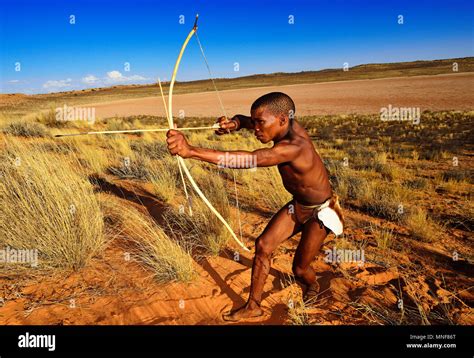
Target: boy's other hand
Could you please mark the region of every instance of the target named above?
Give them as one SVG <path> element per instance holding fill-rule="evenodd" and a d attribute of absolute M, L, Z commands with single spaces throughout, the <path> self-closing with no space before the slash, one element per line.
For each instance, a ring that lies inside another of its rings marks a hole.
<path fill-rule="evenodd" d="M 176 130 L 171 129 L 167 133 L 167 143 L 169 152 L 173 155 L 178 155 L 183 158 L 189 158 L 191 155 L 191 147 L 182 133 Z"/>
<path fill-rule="evenodd" d="M 237 117 L 238 116 L 234 116 L 230 121 L 227 117 L 223 116 L 218 118 L 216 123 L 218 123 L 220 127 L 220 128 L 215 131 L 216 134 L 219 135 L 227 134 L 231 132 L 239 129 L 239 121 Z"/>

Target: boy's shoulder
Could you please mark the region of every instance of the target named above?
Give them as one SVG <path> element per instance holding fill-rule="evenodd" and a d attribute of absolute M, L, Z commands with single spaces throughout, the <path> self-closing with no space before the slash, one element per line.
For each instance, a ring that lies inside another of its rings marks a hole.
<path fill-rule="evenodd" d="M 303 147 L 307 144 L 307 140 L 303 137 L 299 135 L 296 135 L 290 138 L 286 138 L 274 144 L 274 147 L 281 146 L 281 147 L 288 146 L 294 146 Z"/>

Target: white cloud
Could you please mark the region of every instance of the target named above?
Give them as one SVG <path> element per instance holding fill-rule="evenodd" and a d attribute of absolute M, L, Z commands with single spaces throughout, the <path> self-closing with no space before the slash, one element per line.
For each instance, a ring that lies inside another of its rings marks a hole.
<path fill-rule="evenodd" d="M 71 86 L 72 79 L 69 78 L 65 80 L 50 80 L 46 82 L 43 84 L 43 88 L 48 89 L 55 89 L 67 87 Z"/>
<path fill-rule="evenodd" d="M 111 83 L 122 83 L 134 81 L 141 81 L 148 80 L 148 79 L 142 76 L 136 75 L 128 76 L 124 76 L 121 72 L 114 70 L 113 71 L 107 72 L 107 77 L 105 78 L 105 82 L 110 84 Z"/>
<path fill-rule="evenodd" d="M 118 71 L 114 70 L 114 71 L 107 72 L 107 75 L 108 79 L 115 80 L 119 80 L 125 77 Z"/>
<path fill-rule="evenodd" d="M 88 75 L 82 78 L 82 82 L 88 84 L 94 84 L 98 82 L 99 82 L 99 78 L 98 78 L 93 75 Z"/>
<path fill-rule="evenodd" d="M 81 87 L 77 80 L 72 80 L 71 78 L 60 80 L 48 80 L 41 86 L 45 89 L 49 91 L 54 91 L 68 89 L 68 90 L 80 88 L 85 85 L 88 87 L 92 87 L 112 85 L 117 84 L 124 84 L 134 82 L 140 82 L 150 80 L 147 78 L 139 75 L 135 75 L 125 76 L 121 72 L 116 70 L 111 71 L 107 72 L 105 77 L 97 77 L 92 74 L 88 74 L 83 77 L 80 81 L 83 85 Z M 16 80 L 12 80 L 8 83 L 16 83 L 21 81 Z"/>
<path fill-rule="evenodd" d="M 12 80 L 8 81 L 8 83 L 18 83 L 21 81 L 17 80 Z"/>

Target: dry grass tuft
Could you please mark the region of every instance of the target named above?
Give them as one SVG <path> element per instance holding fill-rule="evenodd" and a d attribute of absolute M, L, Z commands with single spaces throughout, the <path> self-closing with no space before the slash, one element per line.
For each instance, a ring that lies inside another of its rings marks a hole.
<path fill-rule="evenodd" d="M 170 209 L 165 215 L 168 224 L 172 231 L 181 232 L 184 236 L 184 240 L 192 242 L 194 246 L 204 250 L 207 254 L 218 255 L 227 245 L 231 238 L 230 234 L 215 215 L 211 213 L 202 200 L 196 196 L 191 196 L 193 215 L 188 215 L 187 205 L 181 205 L 179 209 Z M 220 177 L 202 173 L 199 174 L 202 168 L 198 167 L 193 167 L 193 176 L 199 185 L 205 195 L 218 211 L 230 225 L 236 227 L 232 223 L 230 212 L 231 212 L 228 198 L 225 183 Z"/>
<path fill-rule="evenodd" d="M 419 239 L 425 242 L 433 242 L 440 237 L 443 232 L 442 227 L 430 218 L 428 216 L 425 210 L 421 208 L 413 208 L 408 214 L 405 220 L 405 223 L 411 234 L 415 239 Z"/>
<path fill-rule="evenodd" d="M 196 273 L 194 261 L 190 255 L 192 247 L 188 243 L 182 242 L 179 244 L 169 237 L 166 234 L 161 227 L 134 208 L 123 205 L 118 205 L 114 202 L 106 201 L 103 203 L 105 214 L 110 222 L 114 222 L 114 232 L 120 232 L 119 237 L 123 239 L 127 247 L 130 251 L 131 257 L 152 271 L 154 277 L 158 282 L 162 283 L 174 281 L 185 282 L 192 282 L 196 277 Z"/>
<path fill-rule="evenodd" d="M 370 214 L 392 221 L 398 221 L 405 211 L 404 204 L 407 198 L 407 193 L 403 187 L 399 186 L 390 185 L 386 183 L 382 183 L 373 181 L 369 182 L 368 181 L 364 183 L 364 188 L 360 193 L 361 207 Z"/>
<path fill-rule="evenodd" d="M 302 296 L 302 292 L 300 288 L 296 282 L 294 276 L 290 275 L 286 275 L 281 282 L 283 289 L 287 288 L 288 290 L 287 304 L 288 310 L 288 320 L 290 324 L 302 326 L 303 325 L 310 325 L 310 316 L 308 310 L 312 302 L 305 302 Z"/>
<path fill-rule="evenodd" d="M 17 136 L 26 137 L 49 137 L 50 135 L 49 131 L 43 124 L 31 121 L 23 120 L 17 120 L 19 121 L 14 121 L 10 123 L 3 127 L 2 131 L 6 134 Z"/>
<path fill-rule="evenodd" d="M 0 162 L 1 179 L 0 184 L 0 244 L 20 249 L 37 249 L 41 264 L 47 266 L 57 266 L 76 269 L 85 266 L 90 258 L 101 250 L 103 242 L 103 222 L 99 204 L 94 194 L 92 185 L 76 170 L 77 159 L 71 156 L 69 163 L 62 154 L 48 152 L 36 145 L 29 145 L 7 138 L 5 151 Z"/>
<path fill-rule="evenodd" d="M 271 167 L 269 168 L 257 168 L 257 175 L 253 177 L 254 183 L 250 188 L 252 190 L 255 197 L 262 202 L 263 206 L 269 209 L 273 214 L 280 209 L 292 199 L 291 195 L 286 190 L 283 185 L 281 177 L 276 167 Z"/>
<path fill-rule="evenodd" d="M 175 161 L 167 160 L 155 162 L 150 162 L 148 166 L 148 180 L 152 183 L 155 195 L 159 198 L 167 203 L 171 203 L 175 198 L 178 192 L 178 170 L 177 165 Z"/>

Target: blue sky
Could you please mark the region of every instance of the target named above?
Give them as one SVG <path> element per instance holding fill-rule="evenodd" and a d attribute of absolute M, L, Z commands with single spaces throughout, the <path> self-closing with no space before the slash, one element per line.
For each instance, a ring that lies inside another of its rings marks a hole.
<path fill-rule="evenodd" d="M 0 92 L 5 93 L 40 93 L 134 83 L 153 83 L 158 78 L 169 79 L 179 50 L 194 21 L 194 14 L 200 13 L 198 32 L 214 77 L 236 77 L 259 73 L 290 72 L 342 67 L 346 61 L 351 66 L 366 63 L 392 62 L 474 56 L 473 29 L 474 1 L 404 1 L 335 0 L 293 1 L 243 1 L 239 0 L 223 1 L 197 0 L 191 1 L 111 0 L 3 0 L 0 4 Z M 196 41 L 192 39 L 183 58 L 178 76 L 180 81 L 208 78 L 208 74 Z M 403 15 L 403 25 L 398 24 L 398 15 Z M 289 23 L 289 15 L 294 15 L 294 24 Z M 180 16 L 184 16 L 185 24 L 179 24 Z M 75 16 L 75 24 L 70 23 L 71 15 Z"/>

